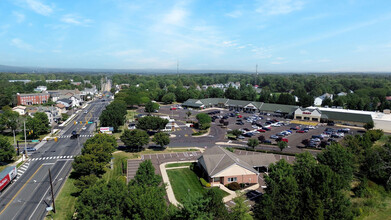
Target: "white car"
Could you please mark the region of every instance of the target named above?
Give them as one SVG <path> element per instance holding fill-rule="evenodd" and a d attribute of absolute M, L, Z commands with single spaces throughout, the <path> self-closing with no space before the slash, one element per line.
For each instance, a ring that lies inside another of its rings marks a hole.
<path fill-rule="evenodd" d="M 82 130 L 86 130 L 86 127 L 82 127 Z"/>

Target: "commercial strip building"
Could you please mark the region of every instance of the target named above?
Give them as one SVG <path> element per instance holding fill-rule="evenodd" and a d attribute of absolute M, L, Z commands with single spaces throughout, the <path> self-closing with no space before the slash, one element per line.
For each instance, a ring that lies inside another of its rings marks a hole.
<path fill-rule="evenodd" d="M 234 182 L 249 184 L 254 184 L 258 183 L 258 177 L 260 172 L 267 172 L 269 165 L 280 160 L 279 156 L 272 154 L 260 153 L 262 154 L 244 155 L 237 155 L 219 146 L 215 146 L 207 149 L 198 159 L 198 164 L 203 170 L 208 182 L 213 186 L 221 184 L 225 185 Z"/>
<path fill-rule="evenodd" d="M 335 108 L 317 107 L 311 107 L 303 108 L 298 106 L 267 103 L 250 101 L 235 100 L 220 98 L 209 98 L 207 99 L 190 99 L 182 104 L 183 107 L 196 108 L 202 109 L 214 107 L 225 108 L 231 110 L 259 113 L 269 113 L 278 114 L 295 119 L 302 120 L 320 122 L 332 122 L 345 125 L 361 127 L 365 124 L 372 121 L 374 122 L 375 129 L 381 129 L 386 132 L 391 132 L 391 117 L 390 110 L 384 110 L 384 112 L 375 112 Z"/>

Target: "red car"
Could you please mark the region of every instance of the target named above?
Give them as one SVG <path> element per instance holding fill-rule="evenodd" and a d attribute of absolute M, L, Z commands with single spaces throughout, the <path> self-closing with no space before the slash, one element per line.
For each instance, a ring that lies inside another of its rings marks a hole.
<path fill-rule="evenodd" d="M 236 117 L 241 118 L 242 118 L 242 115 L 239 115 Z"/>
<path fill-rule="evenodd" d="M 177 108 L 175 107 L 171 107 L 170 110 L 177 110 Z"/>
<path fill-rule="evenodd" d="M 307 133 L 303 130 L 297 130 L 296 133 Z"/>
<path fill-rule="evenodd" d="M 261 132 L 265 132 L 267 131 L 263 129 L 259 129 L 256 131 Z"/>

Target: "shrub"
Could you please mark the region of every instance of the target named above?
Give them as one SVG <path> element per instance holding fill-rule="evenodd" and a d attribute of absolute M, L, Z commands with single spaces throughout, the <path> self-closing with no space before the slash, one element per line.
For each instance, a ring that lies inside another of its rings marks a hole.
<path fill-rule="evenodd" d="M 234 152 L 234 149 L 231 147 L 228 147 L 225 149 L 231 152 Z"/>
<path fill-rule="evenodd" d="M 201 184 L 205 187 L 210 187 L 211 186 L 210 183 L 207 182 L 204 178 L 200 178 L 200 180 Z"/>
<path fill-rule="evenodd" d="M 238 184 L 240 183 L 234 182 L 230 183 L 227 185 L 227 188 L 233 191 L 236 191 L 241 189 L 240 185 Z"/>

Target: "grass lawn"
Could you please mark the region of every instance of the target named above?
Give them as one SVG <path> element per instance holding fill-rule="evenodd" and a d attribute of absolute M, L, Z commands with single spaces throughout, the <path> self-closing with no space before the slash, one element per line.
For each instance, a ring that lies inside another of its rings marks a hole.
<path fill-rule="evenodd" d="M 2 166 L 0 166 L 0 172 L 6 168 L 8 166 L 6 165 Z"/>
<path fill-rule="evenodd" d="M 177 167 L 185 166 L 189 166 L 193 163 L 191 162 L 185 162 L 181 163 L 174 163 L 168 164 L 164 167 L 168 168 Z"/>
<path fill-rule="evenodd" d="M 10 134 L 0 134 L 0 137 L 5 138 L 6 138 L 9 143 L 14 144 L 14 138 L 12 133 L 8 133 Z M 23 141 L 24 141 L 22 133 L 19 133 L 15 135 L 16 141 L 18 140 Z M 39 136 L 37 139 L 38 141 L 38 139 L 42 139 L 48 135 L 49 133 L 48 134 L 44 134 Z"/>
<path fill-rule="evenodd" d="M 190 195 L 192 196 L 198 194 L 202 195 L 203 194 L 209 189 L 203 188 L 196 174 L 188 168 L 180 168 L 182 169 L 177 169 L 167 170 L 167 173 L 170 180 L 170 185 L 171 183 L 176 198 L 178 201 L 182 203 L 186 197 Z M 225 196 L 229 194 L 226 192 L 221 190 L 221 193 Z"/>
<path fill-rule="evenodd" d="M 388 140 L 390 136 L 391 135 L 383 135 L 379 140 L 374 143 L 374 146 L 383 146 Z"/>
<path fill-rule="evenodd" d="M 56 209 L 56 213 L 50 212 L 48 214 L 46 218 L 47 220 L 51 219 L 62 220 L 68 219 L 72 219 L 72 216 L 75 211 L 75 207 L 76 199 L 77 198 L 72 195 L 78 191 L 78 190 L 74 185 L 74 179 L 68 178 L 67 179 L 60 192 L 55 200 Z"/>

